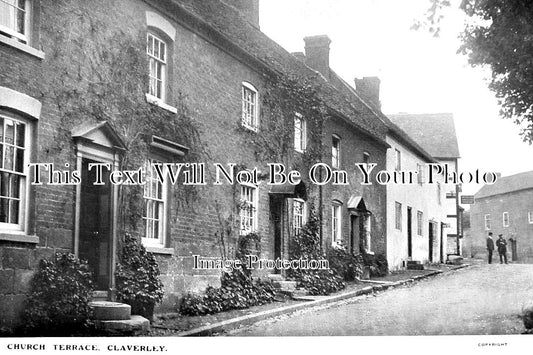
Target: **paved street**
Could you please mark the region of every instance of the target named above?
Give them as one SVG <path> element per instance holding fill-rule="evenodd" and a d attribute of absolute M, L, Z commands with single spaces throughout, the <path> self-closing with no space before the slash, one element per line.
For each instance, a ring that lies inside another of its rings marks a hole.
<path fill-rule="evenodd" d="M 254 325 L 234 331 L 230 335 L 243 336 L 353 335 L 453 335 L 518 334 L 525 330 L 517 316 L 528 302 L 533 302 L 533 265 L 515 264 L 517 265 L 483 264 L 455 271 L 418 282 L 416 284 L 386 291 L 379 294 L 345 301 L 326 308 L 313 309 L 260 322 Z"/>

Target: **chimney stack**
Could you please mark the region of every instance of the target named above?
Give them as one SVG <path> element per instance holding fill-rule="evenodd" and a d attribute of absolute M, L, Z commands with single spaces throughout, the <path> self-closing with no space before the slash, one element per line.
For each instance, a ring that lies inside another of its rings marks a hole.
<path fill-rule="evenodd" d="M 329 52 L 329 46 L 331 42 L 330 38 L 326 35 L 320 35 L 316 36 L 304 37 L 305 45 L 305 61 L 306 65 L 319 72 L 328 80 L 330 80 Z"/>
<path fill-rule="evenodd" d="M 362 95 L 362 96 L 370 101 L 379 108 L 381 108 L 381 105 L 379 97 L 380 91 L 380 79 L 377 77 L 364 77 L 361 79 L 355 78 L 355 83 L 356 91 Z"/>
<path fill-rule="evenodd" d="M 259 30 L 259 0 L 221 0 L 226 4 L 234 8 L 239 11 L 247 21 Z"/>

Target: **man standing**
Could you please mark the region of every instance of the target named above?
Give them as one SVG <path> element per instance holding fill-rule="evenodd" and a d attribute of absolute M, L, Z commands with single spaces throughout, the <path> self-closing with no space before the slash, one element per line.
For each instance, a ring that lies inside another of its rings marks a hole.
<path fill-rule="evenodd" d="M 502 234 L 499 234 L 499 237 L 497 241 L 496 242 L 496 246 L 497 246 L 500 259 L 500 263 L 503 263 L 503 259 L 505 262 L 506 265 L 507 263 L 507 254 L 506 256 L 507 249 L 506 251 L 507 241 L 503 238 Z"/>
<path fill-rule="evenodd" d="M 492 256 L 494 248 L 494 242 L 492 238 L 493 233 L 489 231 L 488 236 L 486 241 L 488 253 L 488 264 L 491 264 L 492 262 Z"/>

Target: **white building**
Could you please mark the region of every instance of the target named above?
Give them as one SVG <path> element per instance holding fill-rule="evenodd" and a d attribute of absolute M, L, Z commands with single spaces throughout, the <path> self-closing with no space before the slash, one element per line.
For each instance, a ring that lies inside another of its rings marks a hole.
<path fill-rule="evenodd" d="M 389 115 L 389 118 L 423 148 L 435 159 L 442 165 L 447 164 L 449 173 L 453 172 L 458 173 L 458 159 L 460 158 L 458 145 L 453 116 L 451 113 L 436 113 L 434 114 L 407 114 Z M 446 198 L 444 202 L 446 211 L 446 228 L 448 240 L 448 246 L 446 254 L 452 254 L 461 255 L 462 227 L 462 209 L 459 203 L 460 199 L 460 186 L 452 184 L 442 184 Z"/>
<path fill-rule="evenodd" d="M 446 261 L 446 252 L 447 248 L 445 194 L 441 184 L 442 175 L 429 184 L 427 173 L 428 164 L 437 162 L 434 158 L 403 131 L 390 122 L 390 130 L 387 136 L 387 143 L 391 146 L 387 153 L 387 171 L 418 172 L 414 176 L 412 183 L 402 184 L 388 183 L 387 188 L 387 257 L 390 270 L 406 267 L 408 261 L 414 261 L 422 263 Z"/>

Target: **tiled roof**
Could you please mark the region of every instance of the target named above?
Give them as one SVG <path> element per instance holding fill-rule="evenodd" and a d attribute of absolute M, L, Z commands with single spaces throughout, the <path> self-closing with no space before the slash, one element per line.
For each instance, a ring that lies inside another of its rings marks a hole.
<path fill-rule="evenodd" d="M 491 185 L 485 185 L 475 194 L 475 198 L 478 199 L 495 195 L 507 193 L 521 190 L 533 188 L 533 171 L 530 171 L 508 176 L 498 178 L 495 184 Z"/>
<path fill-rule="evenodd" d="M 381 120 L 377 119 L 376 114 L 365 105 L 362 99 L 339 91 L 332 85 L 324 80 L 319 74 L 308 67 L 259 30 L 245 20 L 239 12 L 232 7 L 215 0 L 173 0 L 171 8 L 178 10 L 177 6 L 191 15 L 190 19 L 200 22 L 200 25 L 190 26 L 197 31 L 203 31 L 208 34 L 214 30 L 221 35 L 235 46 L 263 64 L 274 72 L 286 75 L 302 75 L 308 77 L 314 77 L 315 82 L 319 83 L 320 87 L 319 95 L 328 107 L 337 114 L 341 114 L 362 131 L 383 142 L 387 128 Z"/>
<path fill-rule="evenodd" d="M 388 128 L 391 135 L 398 139 L 404 144 L 408 146 L 411 150 L 429 162 L 436 162 L 436 160 L 422 147 L 416 142 L 404 131 L 394 123 L 385 115 L 369 100 L 364 100 L 365 103 Z M 338 89 L 346 92 L 357 97 L 361 97 L 361 94 L 358 92 L 332 70 L 330 70 L 331 81 L 334 86 Z"/>
<path fill-rule="evenodd" d="M 435 113 L 433 114 L 402 114 L 388 115 L 389 118 L 435 158 L 458 158 L 460 157 L 453 116 L 451 113 Z"/>

